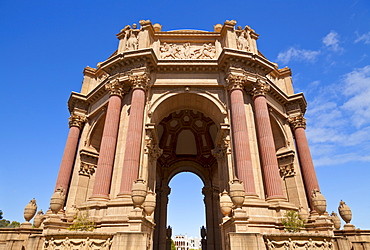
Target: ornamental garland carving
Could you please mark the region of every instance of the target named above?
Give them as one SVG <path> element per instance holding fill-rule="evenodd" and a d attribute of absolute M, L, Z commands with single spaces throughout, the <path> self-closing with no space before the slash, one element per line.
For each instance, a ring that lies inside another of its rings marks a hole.
<path fill-rule="evenodd" d="M 239 89 L 243 89 L 244 85 L 247 81 L 247 77 L 244 75 L 237 75 L 229 73 L 226 78 L 227 86 L 228 90 Z"/>
<path fill-rule="evenodd" d="M 114 95 L 120 96 L 121 97 L 123 96 L 125 92 L 123 86 L 124 88 L 124 86 L 123 82 L 122 82 L 117 79 L 116 79 L 112 81 L 111 81 L 105 85 L 105 89 L 109 91 L 111 96 Z"/>
<path fill-rule="evenodd" d="M 192 45 L 189 43 L 181 44 L 183 45 L 173 44 L 163 43 L 160 47 L 160 58 L 163 59 L 214 59 L 216 55 L 216 47 L 211 43 L 205 43 L 201 46 L 197 45 Z"/>
<path fill-rule="evenodd" d="M 149 78 L 147 74 L 143 74 L 141 75 L 133 75 L 129 76 L 129 81 L 131 82 L 133 89 L 140 88 L 146 90 L 148 89 L 149 85 L 150 78 Z"/>
<path fill-rule="evenodd" d="M 327 241 L 326 239 L 322 240 L 312 240 L 311 237 L 308 241 L 306 240 L 292 240 L 290 237 L 288 240 L 280 241 L 276 241 L 267 239 L 265 243 L 268 250 L 273 249 L 303 249 L 318 249 L 329 250 L 334 249 L 334 247 L 332 241 Z"/>
<path fill-rule="evenodd" d="M 297 115 L 299 116 L 290 117 L 289 116 L 288 121 L 293 130 L 297 128 L 302 128 L 306 129 L 306 119 L 302 116 L 304 115 Z"/>
<path fill-rule="evenodd" d="M 77 127 L 81 129 L 83 125 L 86 121 L 87 120 L 85 116 L 81 115 L 73 114 L 69 117 L 69 127 Z"/>
<path fill-rule="evenodd" d="M 44 241 L 43 249 L 46 250 L 70 250 L 74 249 L 95 250 L 107 250 L 111 249 L 112 241 L 111 237 L 105 240 L 101 240 L 91 239 L 88 237 L 85 239 L 69 239 L 67 236 L 66 238 L 61 240 L 57 240 L 53 238 Z"/>

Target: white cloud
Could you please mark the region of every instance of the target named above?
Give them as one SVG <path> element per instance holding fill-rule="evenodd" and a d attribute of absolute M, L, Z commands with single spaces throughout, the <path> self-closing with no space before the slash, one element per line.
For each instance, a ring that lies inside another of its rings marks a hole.
<path fill-rule="evenodd" d="M 358 43 L 358 42 L 362 41 L 366 44 L 370 44 L 370 31 L 358 37 L 354 42 L 354 43 Z"/>
<path fill-rule="evenodd" d="M 339 46 L 340 41 L 339 40 L 339 34 L 335 31 L 332 30 L 331 32 L 324 37 L 322 41 L 323 41 L 324 45 L 328 48 L 334 51 L 342 51 L 343 49 L 343 48 Z"/>
<path fill-rule="evenodd" d="M 307 50 L 303 49 L 299 49 L 292 47 L 289 48 L 289 49 L 283 52 L 281 52 L 278 54 L 277 61 L 281 62 L 284 64 L 286 64 L 293 60 L 300 61 L 314 62 L 316 59 L 316 58 L 320 53 L 320 51 Z"/>
<path fill-rule="evenodd" d="M 349 73 L 344 76 L 344 81 L 345 85 L 343 95 L 349 97 L 342 106 L 343 109 L 351 113 L 352 120 L 357 127 L 370 123 L 370 64 L 360 69 L 356 69 Z"/>

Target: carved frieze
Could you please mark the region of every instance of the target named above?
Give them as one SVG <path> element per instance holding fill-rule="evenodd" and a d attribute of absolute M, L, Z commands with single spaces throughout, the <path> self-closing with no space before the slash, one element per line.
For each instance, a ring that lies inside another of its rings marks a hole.
<path fill-rule="evenodd" d="M 105 240 L 91 239 L 88 237 L 84 239 L 71 239 L 67 237 L 63 239 L 56 239 L 52 238 L 48 240 L 47 239 L 44 241 L 43 248 L 45 250 L 62 250 L 66 249 L 70 250 L 74 249 L 99 250 L 107 250 L 111 249 L 112 241 L 111 237 Z"/>
<path fill-rule="evenodd" d="M 300 115 L 296 116 L 290 117 L 288 119 L 289 123 L 293 130 L 297 128 L 304 128 L 305 130 L 306 126 L 306 119 L 302 116 L 304 115 Z"/>
<path fill-rule="evenodd" d="M 266 246 L 268 250 L 273 249 L 320 249 L 327 250 L 334 249 L 334 247 L 332 241 L 329 241 L 325 239 L 321 240 L 314 240 L 311 238 L 307 240 L 293 240 L 290 238 L 286 240 L 277 241 L 268 239 L 265 242 Z"/>
<path fill-rule="evenodd" d="M 84 124 L 86 121 L 87 120 L 85 116 L 84 115 L 72 114 L 69 118 L 69 127 L 79 127 L 81 129 Z"/>
<path fill-rule="evenodd" d="M 216 55 L 216 48 L 214 44 L 210 43 L 205 43 L 202 45 L 191 45 L 190 43 L 178 44 L 173 44 L 163 43 L 160 47 L 160 58 L 163 59 L 214 59 Z"/>

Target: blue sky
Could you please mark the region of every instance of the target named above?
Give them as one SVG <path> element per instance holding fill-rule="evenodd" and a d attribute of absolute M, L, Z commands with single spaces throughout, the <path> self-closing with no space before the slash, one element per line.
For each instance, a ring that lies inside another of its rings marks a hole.
<path fill-rule="evenodd" d="M 354 226 L 370 230 L 370 199 L 368 194 L 370 189 L 370 23 L 370 1 L 364 1 L 298 1 L 156 1 L 38 1 L 13 1 L 0 1 L 0 100 L 2 121 L 0 125 L 0 207 L 6 219 L 23 221 L 23 208 L 34 197 L 40 208 L 46 211 L 54 186 L 68 131 L 68 112 L 66 104 L 71 91 L 80 91 L 82 71 L 85 66 L 95 67 L 97 63 L 104 60 L 117 49 L 118 41 L 115 36 L 125 25 L 135 23 L 142 19 L 148 19 L 163 26 L 163 30 L 188 29 L 213 30 L 213 25 L 234 19 L 242 26 L 249 25 L 259 34 L 258 49 L 270 60 L 278 63 L 281 68 L 287 66 L 292 69 L 295 92 L 304 92 L 308 102 L 307 121 L 307 133 L 321 189 L 328 202 L 328 212 L 336 211 L 340 200 L 344 200 L 352 209 Z M 204 224 L 202 217 L 193 219 L 192 214 L 203 214 L 200 180 L 184 174 L 175 177 L 171 183 L 170 210 L 169 218 L 174 234 L 198 235 L 200 226 Z M 194 186 L 193 197 L 188 208 L 182 211 L 175 203 L 182 207 L 186 206 L 176 201 L 175 195 L 185 190 Z"/>

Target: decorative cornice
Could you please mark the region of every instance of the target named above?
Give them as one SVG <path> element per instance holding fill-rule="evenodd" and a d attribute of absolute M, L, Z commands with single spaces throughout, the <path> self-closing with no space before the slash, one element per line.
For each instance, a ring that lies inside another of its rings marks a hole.
<path fill-rule="evenodd" d="M 226 78 L 227 85 L 227 89 L 231 91 L 232 90 L 236 89 L 240 89 L 242 90 L 247 81 L 247 77 L 244 75 L 237 75 L 229 73 Z"/>
<path fill-rule="evenodd" d="M 289 123 L 293 130 L 297 129 L 298 128 L 302 128 L 306 129 L 306 119 L 302 116 L 304 115 L 297 115 L 299 116 L 289 117 L 288 119 Z"/>
<path fill-rule="evenodd" d="M 271 86 L 267 83 L 258 79 L 256 82 L 252 83 L 252 89 L 250 93 L 251 93 L 253 97 L 261 96 L 265 96 L 268 91 L 269 93 L 270 87 Z"/>
<path fill-rule="evenodd" d="M 149 87 L 149 83 L 150 79 L 148 75 L 148 74 L 144 73 L 146 74 L 137 75 L 133 75 L 129 76 L 129 80 L 132 85 L 132 88 L 135 89 L 143 89 L 145 92 Z"/>
<path fill-rule="evenodd" d="M 76 111 L 77 111 L 80 113 L 86 113 L 88 109 L 89 105 L 89 104 L 87 101 L 86 96 L 83 95 L 79 93 L 73 92 L 72 93 L 68 101 L 68 108 L 71 114 L 72 113 Z"/>
<path fill-rule="evenodd" d="M 121 97 L 125 94 L 124 87 L 124 86 L 123 82 L 122 82 L 117 79 L 111 81 L 105 85 L 105 89 L 109 91 L 111 96 L 115 95 Z"/>
<path fill-rule="evenodd" d="M 72 127 L 77 127 L 81 129 L 84 124 L 86 121 L 87 120 L 85 116 L 83 115 L 72 114 L 69 118 L 69 125 L 70 129 Z"/>

